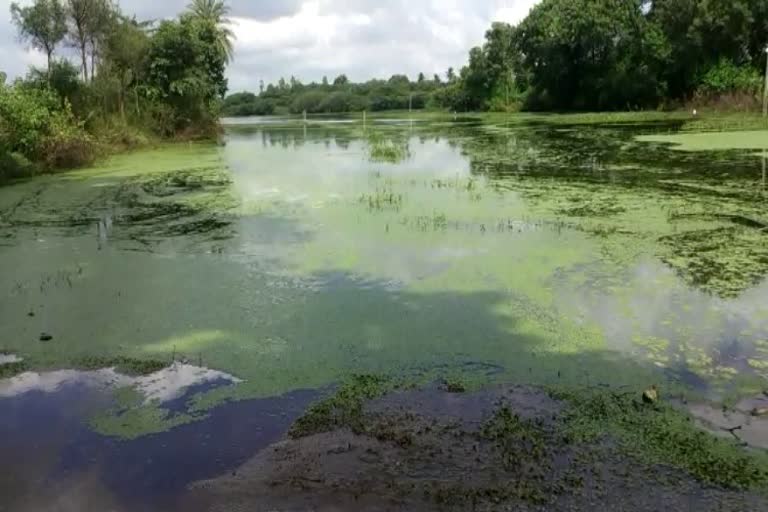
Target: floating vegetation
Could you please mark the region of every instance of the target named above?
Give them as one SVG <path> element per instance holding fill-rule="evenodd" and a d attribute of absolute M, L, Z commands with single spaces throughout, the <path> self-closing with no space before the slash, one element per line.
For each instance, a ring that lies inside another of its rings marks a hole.
<path fill-rule="evenodd" d="M 572 217 L 606 217 L 626 212 L 626 208 L 617 202 L 616 198 L 601 196 L 591 196 L 570 196 L 566 198 L 566 204 L 557 208 L 555 212 L 560 215 L 564 215 Z"/>
<path fill-rule="evenodd" d="M 76 361 L 75 365 L 78 369 L 87 370 L 96 370 L 106 368 L 115 368 L 116 371 L 122 374 L 132 376 L 146 376 L 157 372 L 167 367 L 172 363 L 169 361 L 164 361 L 148 359 L 140 359 L 125 357 L 108 357 L 88 356 Z"/>
<path fill-rule="evenodd" d="M 688 231 L 663 237 L 659 240 L 666 250 L 661 253 L 662 259 L 673 268 L 691 285 L 722 297 L 736 297 L 745 290 L 762 281 L 768 273 L 768 232 L 744 227 L 722 227 L 722 228 Z"/>
<path fill-rule="evenodd" d="M 763 150 L 768 149 L 768 121 L 762 121 L 764 130 L 740 131 L 727 131 L 700 133 L 691 133 L 637 136 L 638 141 L 670 144 L 674 150 L 685 151 L 711 151 L 741 149 Z"/>

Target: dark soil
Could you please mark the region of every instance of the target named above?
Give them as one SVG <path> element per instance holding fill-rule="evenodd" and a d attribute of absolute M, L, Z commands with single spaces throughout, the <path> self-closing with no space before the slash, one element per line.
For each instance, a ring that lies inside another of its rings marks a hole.
<path fill-rule="evenodd" d="M 758 493 L 733 491 L 704 484 L 677 469 L 643 463 L 627 455 L 608 437 L 596 443 L 573 443 L 559 425 L 565 405 L 539 390 L 522 387 L 505 387 L 476 393 L 453 393 L 434 389 L 400 392 L 366 402 L 352 423 L 329 423 L 328 430 L 311 430 L 263 450 L 234 473 L 193 485 L 194 508 L 217 512 L 303 511 L 332 512 L 349 511 L 562 511 L 768 511 L 768 498 Z"/>

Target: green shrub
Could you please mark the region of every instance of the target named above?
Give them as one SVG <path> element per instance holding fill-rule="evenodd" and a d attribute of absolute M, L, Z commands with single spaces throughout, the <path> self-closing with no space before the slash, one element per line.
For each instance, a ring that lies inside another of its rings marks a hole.
<path fill-rule="evenodd" d="M 56 115 L 56 111 L 60 106 L 57 96 L 50 90 L 18 85 L 13 87 L 0 87 L 0 132 L 8 150 L 12 152 L 19 152 L 31 159 L 35 159 L 41 152 L 43 139 L 51 133 L 51 124 Z"/>
<path fill-rule="evenodd" d="M 730 93 L 739 93 L 756 94 L 761 90 L 762 84 L 761 76 L 755 69 L 750 66 L 738 66 L 731 61 L 726 59 L 721 59 L 718 63 L 709 69 L 704 75 L 700 81 L 698 92 L 699 94 L 708 96 L 719 95 Z"/>

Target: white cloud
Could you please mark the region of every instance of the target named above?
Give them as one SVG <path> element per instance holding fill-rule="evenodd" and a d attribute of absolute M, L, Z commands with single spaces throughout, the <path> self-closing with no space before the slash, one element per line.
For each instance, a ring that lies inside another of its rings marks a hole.
<path fill-rule="evenodd" d="M 235 60 L 228 72 L 231 90 L 257 89 L 259 81 L 275 82 L 281 77 L 295 76 L 305 82 L 318 81 L 325 75 L 330 79 L 343 72 L 354 80 L 385 78 L 396 73 L 404 73 L 414 78 L 419 72 L 444 74 L 448 67 L 458 68 L 465 64 L 469 48 L 482 43 L 484 34 L 493 21 L 519 22 L 538 0 L 367 0 L 231 0 L 233 29 L 237 36 Z M 10 0 L 0 0 L 0 68 L 12 76 L 22 75 L 29 64 L 41 65 L 44 61 L 38 52 L 25 51 L 18 42 L 8 14 Z M 141 19 L 167 17 L 184 8 L 188 0 L 120 0 L 125 13 L 136 13 Z"/>

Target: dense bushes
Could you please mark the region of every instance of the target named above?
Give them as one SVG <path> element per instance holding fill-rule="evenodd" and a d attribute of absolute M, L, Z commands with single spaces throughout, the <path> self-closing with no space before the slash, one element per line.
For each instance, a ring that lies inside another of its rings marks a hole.
<path fill-rule="evenodd" d="M 275 113 L 275 103 L 272 101 L 260 99 L 255 94 L 247 92 L 242 92 L 233 94 L 227 97 L 223 103 L 221 110 L 222 116 L 248 116 L 271 115 Z"/>
<path fill-rule="evenodd" d="M 750 95 L 757 95 L 761 90 L 763 83 L 763 78 L 757 70 L 748 65 L 738 66 L 731 61 L 726 59 L 721 59 L 717 64 L 713 66 L 705 73 L 700 82 L 697 92 L 702 95 L 720 95 L 730 93 L 742 93 Z"/>
<path fill-rule="evenodd" d="M 67 102 L 63 106 L 58 96 L 50 89 L 22 83 L 12 87 L 4 86 L 0 87 L 0 138 L 7 153 L 16 153 L 30 160 L 42 162 L 50 167 L 73 167 L 91 162 L 95 157 L 96 149 L 93 139 L 77 123 Z"/>

